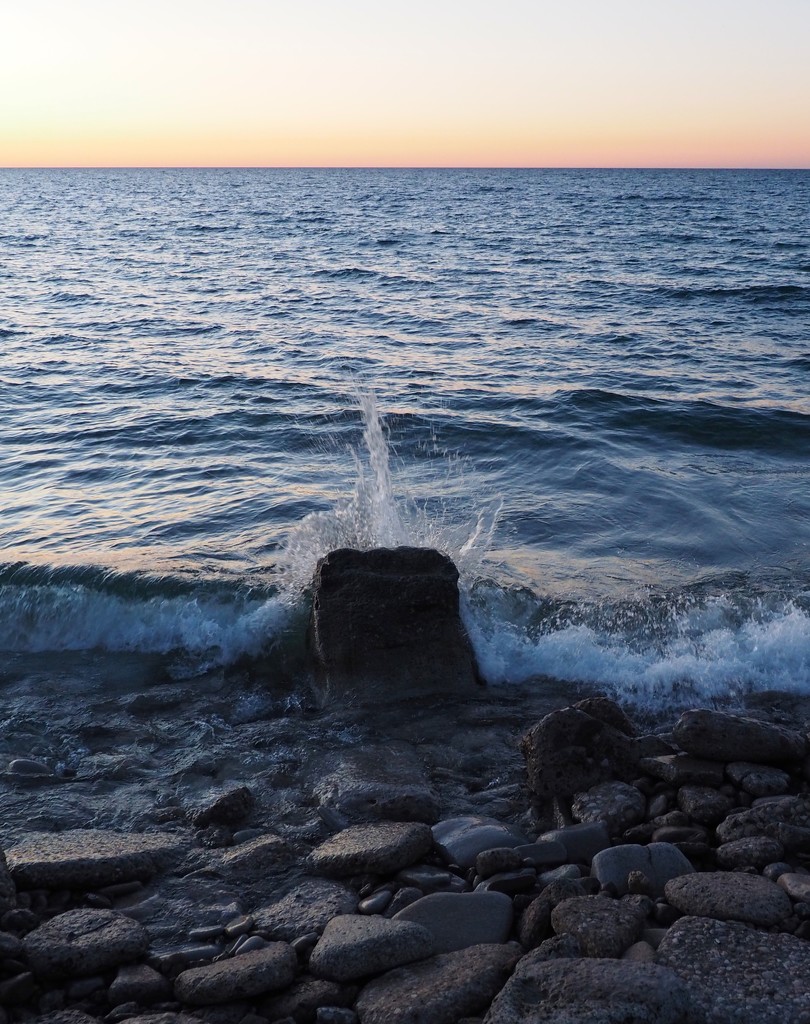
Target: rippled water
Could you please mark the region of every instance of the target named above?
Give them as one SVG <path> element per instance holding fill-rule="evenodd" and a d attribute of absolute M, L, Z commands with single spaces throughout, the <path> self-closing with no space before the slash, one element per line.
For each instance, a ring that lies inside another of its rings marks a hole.
<path fill-rule="evenodd" d="M 335 543 L 431 542 L 451 552 L 464 569 L 466 617 L 485 673 L 493 683 L 544 678 L 589 683 L 641 702 L 714 699 L 758 689 L 810 690 L 810 174 L 806 172 L 642 171 L 133 170 L 0 172 L 0 561 L 0 646 L 12 666 L 37 653 L 91 650 L 165 655 L 175 674 L 268 654 L 301 636 L 301 590 L 316 559 Z"/>

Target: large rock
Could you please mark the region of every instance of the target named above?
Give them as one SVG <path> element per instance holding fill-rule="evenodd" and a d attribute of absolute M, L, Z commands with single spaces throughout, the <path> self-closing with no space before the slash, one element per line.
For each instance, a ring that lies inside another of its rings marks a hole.
<path fill-rule="evenodd" d="M 646 914 L 643 908 L 636 904 L 600 896 L 585 896 L 564 900 L 551 911 L 551 923 L 557 935 L 573 935 L 578 941 L 584 956 L 598 958 L 617 958 L 639 938 L 644 926 Z"/>
<path fill-rule="evenodd" d="M 474 866 L 477 858 L 482 852 L 497 848 L 512 848 L 528 844 L 528 839 L 524 834 L 514 827 L 487 816 L 467 815 L 442 820 L 432 827 L 432 836 L 438 852 L 446 863 L 468 868 Z"/>
<path fill-rule="evenodd" d="M 436 953 L 445 953 L 477 945 L 504 942 L 508 939 L 513 919 L 512 899 L 500 892 L 480 891 L 469 893 L 434 893 L 416 901 L 397 913 L 392 920 L 419 923 L 433 935 Z"/>
<path fill-rule="evenodd" d="M 327 840 L 310 854 L 310 861 L 314 870 L 321 874 L 338 878 L 362 873 L 391 874 L 411 865 L 431 851 L 433 840 L 430 828 L 426 824 L 413 822 L 381 822 L 373 824 L 351 826 Z"/>
<path fill-rule="evenodd" d="M 762 876 L 733 872 L 706 872 L 684 875 L 673 879 L 664 886 L 666 899 L 685 915 L 707 917 L 722 920 L 734 920 L 762 927 L 767 927 L 778 924 L 791 915 L 791 901 L 777 884 Z"/>
<path fill-rule="evenodd" d="M 689 987 L 693 1006 L 691 1020 L 723 1024 L 808 1024 L 810 1020 L 810 943 L 784 933 L 765 933 L 735 922 L 723 922 L 706 918 L 684 917 L 668 930 L 657 951 L 657 962 L 679 974 Z"/>
<path fill-rule="evenodd" d="M 647 879 L 650 895 L 659 896 L 663 894 L 666 883 L 673 878 L 694 872 L 693 866 L 683 853 L 670 843 L 652 843 L 647 846 L 624 844 L 600 851 L 593 859 L 591 866 L 591 875 L 598 879 L 601 885 L 612 884 L 620 896 L 629 892 L 628 882 L 631 872 L 641 872 Z"/>
<path fill-rule="evenodd" d="M 184 971 L 175 979 L 174 988 L 177 999 L 189 1005 L 202 1006 L 222 1003 L 249 998 L 287 987 L 293 980 L 297 966 L 297 959 L 292 947 L 283 942 L 274 942 L 263 948 L 235 956 L 219 962 Z"/>
<path fill-rule="evenodd" d="M 807 752 L 807 739 L 802 733 L 784 727 L 709 709 L 700 709 L 684 712 L 673 730 L 674 739 L 683 750 L 697 757 L 703 757 L 717 761 L 748 761 L 766 764 L 801 761 Z"/>
<path fill-rule="evenodd" d="M 24 946 L 30 968 L 37 977 L 45 980 L 64 979 L 95 974 L 135 960 L 148 949 L 148 935 L 142 925 L 127 917 L 109 910 L 73 910 L 56 916 L 31 932 L 24 938 Z"/>
<path fill-rule="evenodd" d="M 355 913 L 358 902 L 357 893 L 340 883 L 319 879 L 305 879 L 298 886 L 271 905 L 256 910 L 253 914 L 255 927 L 269 938 L 290 942 L 307 933 L 323 931 L 330 920 L 338 915 Z"/>
<path fill-rule="evenodd" d="M 378 916 L 346 915 L 332 919 L 310 955 L 309 968 L 313 975 L 335 982 L 347 982 L 386 971 L 431 956 L 436 950 L 433 935 L 428 929 L 415 922 L 391 920 Z"/>
<path fill-rule="evenodd" d="M 617 835 L 643 820 L 646 808 L 646 798 L 636 787 L 622 782 L 615 781 L 601 783 L 584 792 L 577 794 L 572 804 L 572 816 L 580 823 L 588 824 L 604 820 L 611 834 Z"/>
<path fill-rule="evenodd" d="M 448 557 L 432 549 L 403 548 L 362 550 L 338 549 L 318 561 L 313 582 L 313 604 L 307 636 L 307 647 L 317 689 L 324 700 L 332 696 L 403 698 L 420 694 L 470 693 L 480 681 L 472 650 L 459 615 L 458 571 Z"/>
<path fill-rule="evenodd" d="M 744 811 L 732 814 L 717 826 L 716 833 L 719 840 L 723 843 L 746 837 L 766 835 L 780 840 L 789 849 L 792 845 L 790 841 L 792 836 L 796 839 L 799 848 L 801 848 L 801 836 L 804 831 L 810 839 L 810 793 L 796 796 L 787 796 L 770 798 Z"/>
<path fill-rule="evenodd" d="M 395 969 L 365 986 L 355 1005 L 361 1024 L 456 1024 L 464 1016 L 474 1016 L 483 1012 L 506 981 L 521 953 L 520 949 L 511 944 L 503 945 L 479 945 L 463 950 L 440 955 L 421 962 Z"/>
<path fill-rule="evenodd" d="M 688 987 L 673 971 L 659 966 L 607 959 L 555 959 L 520 963 L 515 973 L 496 998 L 484 1020 L 485 1024 L 601 1024 L 687 1024 L 690 1005 Z"/>

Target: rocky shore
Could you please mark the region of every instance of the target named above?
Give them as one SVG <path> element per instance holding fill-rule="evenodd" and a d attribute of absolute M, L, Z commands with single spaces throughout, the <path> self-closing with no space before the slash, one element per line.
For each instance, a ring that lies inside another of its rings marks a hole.
<path fill-rule="evenodd" d="M 595 696 L 499 732 L 478 712 L 480 756 L 468 750 L 463 769 L 440 751 L 453 745 L 452 729 L 411 743 L 365 740 L 321 759 L 300 802 L 307 822 L 291 812 L 294 768 L 273 775 L 241 765 L 239 785 L 219 775 L 202 799 L 153 793 L 152 813 L 116 829 L 114 814 L 98 822 L 54 815 L 55 828 L 42 829 L 43 786 L 50 786 L 49 804 L 69 803 L 68 786 L 43 759 L 16 757 L 1 775 L 8 808 L 30 804 L 30 825 L 14 830 L 0 863 L 0 1023 L 203 1022 L 210 1024 L 573 1024 L 723 1024 L 810 1023 L 810 727 L 702 709 L 644 731 L 610 700 Z M 506 734 L 523 755 L 493 774 L 488 743 L 497 748 Z M 107 803 L 127 798 L 108 778 L 101 783 Z"/>

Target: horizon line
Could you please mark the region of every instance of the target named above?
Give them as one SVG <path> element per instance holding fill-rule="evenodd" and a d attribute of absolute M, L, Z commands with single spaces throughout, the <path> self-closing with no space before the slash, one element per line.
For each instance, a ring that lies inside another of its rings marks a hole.
<path fill-rule="evenodd" d="M 490 170 L 525 170 L 529 171 L 576 170 L 614 171 L 619 170 L 718 171 L 809 171 L 810 166 L 734 165 L 549 165 L 519 164 L 449 164 L 445 165 L 419 164 L 206 164 L 12 164 L 0 166 L 0 170 L 263 170 L 457 170 L 461 171 Z"/>

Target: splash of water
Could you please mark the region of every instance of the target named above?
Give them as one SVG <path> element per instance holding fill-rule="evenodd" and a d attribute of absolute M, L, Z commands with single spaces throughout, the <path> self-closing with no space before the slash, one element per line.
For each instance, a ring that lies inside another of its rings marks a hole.
<path fill-rule="evenodd" d="M 354 482 L 352 493 L 328 511 L 309 514 L 291 531 L 280 559 L 284 593 L 293 601 L 309 586 L 317 560 L 331 550 L 344 547 L 366 550 L 377 547 L 413 546 L 434 548 L 448 555 L 456 564 L 463 578 L 472 578 L 480 574 L 496 529 L 500 506 L 489 506 L 478 511 L 472 520 L 461 518 L 440 501 L 438 511 L 395 485 L 391 464 L 391 448 L 374 393 L 367 392 L 357 396 L 363 423 L 363 450 L 353 452 Z M 448 462 L 445 468 L 449 476 L 463 471 L 458 463 Z M 435 481 L 436 489 L 441 489 L 441 482 Z"/>

